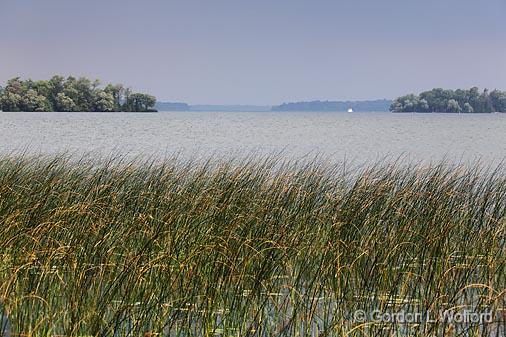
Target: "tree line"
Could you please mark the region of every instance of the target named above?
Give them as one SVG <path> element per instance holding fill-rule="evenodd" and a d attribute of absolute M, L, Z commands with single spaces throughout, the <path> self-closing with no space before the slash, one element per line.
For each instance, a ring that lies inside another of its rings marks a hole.
<path fill-rule="evenodd" d="M 274 106 L 270 109 L 273 111 L 346 111 L 351 108 L 356 111 L 369 112 L 387 112 L 392 102 L 393 101 L 386 100 L 353 101 L 318 101 L 301 102 L 283 103 L 282 105 Z"/>
<path fill-rule="evenodd" d="M 156 102 L 156 97 L 146 94 L 133 92 L 131 89 L 121 84 L 108 84 L 103 88 L 99 80 L 91 80 L 84 77 L 76 78 L 72 76 L 65 78 L 61 76 L 55 76 L 48 80 L 34 81 L 30 79 L 24 81 L 17 77 L 9 80 L 4 88 L 0 88 L 0 110 L 13 112 L 22 111 L 33 112 L 54 111 L 69 112 L 73 111 L 94 112 L 111 112 L 115 111 L 132 112 L 151 112 Z"/>
<path fill-rule="evenodd" d="M 397 98 L 392 104 L 390 108 L 391 112 L 437 112 L 460 113 L 481 113 L 506 112 L 506 92 L 496 90 L 490 91 L 486 89 L 481 92 L 479 88 L 475 87 L 468 90 L 449 90 L 438 88 L 423 92 L 418 95 L 411 94 Z"/>

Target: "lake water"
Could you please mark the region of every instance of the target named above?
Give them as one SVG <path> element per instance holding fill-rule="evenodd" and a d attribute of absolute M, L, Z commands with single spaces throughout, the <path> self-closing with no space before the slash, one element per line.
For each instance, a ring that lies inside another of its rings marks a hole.
<path fill-rule="evenodd" d="M 143 113 L 7 113 L 0 113 L 0 154 L 11 153 L 53 154 L 63 152 L 79 155 L 91 152 L 98 155 L 123 154 L 134 157 L 141 156 L 162 157 L 177 153 L 184 157 L 243 156 L 253 154 L 280 154 L 292 158 L 302 158 L 319 154 L 332 161 L 346 160 L 357 163 L 376 161 L 386 157 L 393 159 L 400 157 L 410 161 L 438 161 L 442 159 L 466 162 L 480 160 L 485 163 L 494 164 L 506 159 L 506 114 L 472 114 L 468 115 L 446 114 L 339 113 L 325 112 L 257 112 L 253 113 L 237 112 L 171 112 L 147 114 Z"/>

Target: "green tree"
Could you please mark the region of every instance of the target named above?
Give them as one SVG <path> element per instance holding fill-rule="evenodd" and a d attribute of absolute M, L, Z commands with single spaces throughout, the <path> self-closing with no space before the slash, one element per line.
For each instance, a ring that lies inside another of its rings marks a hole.
<path fill-rule="evenodd" d="M 56 111 L 68 112 L 75 111 L 77 107 L 74 101 L 69 97 L 64 94 L 64 93 L 61 92 L 57 94 L 56 101 Z"/>
<path fill-rule="evenodd" d="M 82 109 L 79 103 L 79 93 L 77 87 L 77 81 L 75 77 L 71 76 L 64 80 L 63 85 L 63 89 L 62 93 L 63 93 L 65 97 L 61 96 L 64 101 L 66 97 L 72 100 L 74 108 L 69 111 L 87 111 Z M 57 98 L 57 100 L 59 95 L 58 93 Z M 67 111 L 65 110 L 60 110 L 63 111 Z"/>
<path fill-rule="evenodd" d="M 74 83 L 74 88 L 77 92 L 77 98 L 75 101 L 80 111 L 95 111 L 94 107 L 97 100 L 96 93 L 96 89 L 100 81 L 97 80 L 93 82 L 87 78 L 81 77 Z"/>
<path fill-rule="evenodd" d="M 26 93 L 28 89 L 26 85 L 23 81 L 21 81 L 19 77 L 18 77 L 8 80 L 7 85 L 4 90 L 4 91 L 22 96 Z"/>
<path fill-rule="evenodd" d="M 494 112 L 506 112 L 506 92 L 504 92 L 497 90 L 492 90 L 494 91 L 490 92 L 490 97 L 491 103 L 493 107 Z"/>
<path fill-rule="evenodd" d="M 8 80 L 7 84 L 3 91 L 2 95 L 0 98 L 0 108 L 4 111 L 11 111 L 15 112 L 23 110 L 23 96 L 26 94 L 27 90 L 25 83 L 18 77 L 12 79 Z"/>
<path fill-rule="evenodd" d="M 115 106 L 114 111 L 120 111 L 122 107 L 122 105 L 125 101 L 125 89 L 123 85 L 121 84 L 111 85 L 113 84 L 109 84 L 105 87 L 104 91 L 112 95 L 114 100 L 114 104 Z"/>
<path fill-rule="evenodd" d="M 18 94 L 6 91 L 5 90 L 0 98 L 0 109 L 3 111 L 7 111 L 14 112 L 21 111 L 22 101 L 22 96 L 18 95 Z"/>
<path fill-rule="evenodd" d="M 395 100 L 391 107 L 391 111 L 398 112 L 416 112 L 417 108 L 420 104 L 418 96 L 417 96 L 413 94 L 409 94 L 411 95 L 402 96 Z"/>
<path fill-rule="evenodd" d="M 454 93 L 452 90 L 447 90 L 440 88 L 436 88 L 429 91 L 423 92 L 420 94 L 420 98 L 426 100 L 430 108 L 430 112 L 443 112 L 447 111 L 448 101 L 453 99 Z"/>
<path fill-rule="evenodd" d="M 478 87 L 474 87 L 469 90 L 469 94 L 468 101 L 469 103 L 473 108 L 475 112 L 479 112 L 480 106 L 480 92 Z"/>
<path fill-rule="evenodd" d="M 418 108 L 418 112 L 429 112 L 430 110 L 429 104 L 428 104 L 427 100 L 426 100 L 422 98 L 422 99 L 419 100 Z"/>
<path fill-rule="evenodd" d="M 97 102 L 96 100 L 95 107 L 94 111 L 101 111 L 106 112 L 115 111 L 116 106 L 115 103 L 114 98 L 112 94 L 104 91 L 100 91 L 96 96 Z"/>
<path fill-rule="evenodd" d="M 128 96 L 127 105 L 129 109 L 129 110 L 126 111 L 144 112 L 149 111 L 152 109 L 156 102 L 156 98 L 153 96 L 145 94 L 139 93 L 135 93 Z"/>
<path fill-rule="evenodd" d="M 454 91 L 453 98 L 454 99 L 458 102 L 461 107 L 465 105 L 468 101 L 468 97 L 469 95 L 467 90 L 458 89 Z"/>
<path fill-rule="evenodd" d="M 493 112 L 494 109 L 491 100 L 488 90 L 489 89 L 484 89 L 483 93 L 479 96 L 479 107 L 477 110 L 477 112 L 485 113 L 489 113 Z"/>
<path fill-rule="evenodd" d="M 37 111 L 35 112 L 51 111 L 51 105 L 47 98 L 43 96 L 38 94 L 34 89 L 29 89 L 26 94 L 23 98 L 21 103 L 24 111 L 31 111 L 29 112 Z"/>
<path fill-rule="evenodd" d="M 114 85 L 109 84 L 103 90 L 100 86 L 100 80 L 93 80 L 83 77 L 77 78 L 70 76 L 65 79 L 61 76 L 53 76 L 49 81 L 35 81 L 29 80 L 23 81 L 18 77 L 9 80 L 4 88 L 0 90 L 0 109 L 7 111 L 90 111 L 151 111 L 157 100 L 152 96 L 134 92 L 120 84 Z"/>
<path fill-rule="evenodd" d="M 57 97 L 59 93 L 63 92 L 64 88 L 64 80 L 65 82 L 64 77 L 56 75 L 58 76 L 54 76 L 48 81 L 49 89 L 49 96 L 47 96 L 48 100 L 50 101 L 54 109 L 56 109 L 57 103 Z"/>
<path fill-rule="evenodd" d="M 122 111 L 128 112 L 135 111 L 135 108 L 133 106 L 133 100 L 131 99 L 132 91 L 130 88 L 125 88 L 124 93 L 124 102 L 121 107 L 121 111 Z"/>
<path fill-rule="evenodd" d="M 462 111 L 462 110 L 458 102 L 454 99 L 450 99 L 447 104 L 446 111 L 446 112 L 459 113 Z"/>
<path fill-rule="evenodd" d="M 463 107 L 463 112 L 466 113 L 474 113 L 474 109 L 471 105 L 470 103 L 466 102 Z"/>
<path fill-rule="evenodd" d="M 506 112 L 506 92 L 496 90 L 489 92 L 486 88 L 482 93 L 476 86 L 468 90 L 459 89 L 454 91 L 438 88 L 423 92 L 419 96 L 411 95 L 401 96 L 394 101 L 391 107 L 391 111 L 398 112 L 450 112 L 457 113 L 461 112 L 470 113 L 474 112 L 479 113 L 489 113 L 494 111 L 501 112 Z"/>
<path fill-rule="evenodd" d="M 52 111 L 53 109 L 52 92 L 52 87 L 50 81 L 47 81 L 43 80 L 41 81 L 37 81 L 33 83 L 32 89 L 36 91 L 38 95 L 45 97 L 49 106 L 48 110 L 45 111 Z"/>

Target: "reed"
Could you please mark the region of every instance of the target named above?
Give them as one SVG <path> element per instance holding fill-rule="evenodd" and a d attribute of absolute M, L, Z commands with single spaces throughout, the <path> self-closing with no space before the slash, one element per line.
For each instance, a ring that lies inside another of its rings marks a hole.
<path fill-rule="evenodd" d="M 506 269 L 506 176 L 502 167 L 493 170 L 444 164 L 430 166 L 386 164 L 353 170 L 351 174 L 341 166 L 326 166 L 320 161 L 293 163 L 266 158 L 227 162 L 184 162 L 176 159 L 159 162 L 126 162 L 119 160 L 98 163 L 84 159 L 77 161 L 63 157 L 37 158 L 7 156 L 0 159 L 0 300 L 4 314 L 9 317 L 11 336 L 383 336 L 505 336 Z M 441 312 L 467 312 L 492 312 L 492 321 L 464 322 L 439 317 Z M 394 323 L 386 318 L 400 313 L 425 314 L 415 319 L 397 317 Z"/>

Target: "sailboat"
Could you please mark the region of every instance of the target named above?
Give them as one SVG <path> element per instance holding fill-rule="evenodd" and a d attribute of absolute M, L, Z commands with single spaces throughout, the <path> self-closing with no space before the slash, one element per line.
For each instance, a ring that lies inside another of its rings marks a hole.
<path fill-rule="evenodd" d="M 353 113 L 353 109 L 351 108 L 350 108 L 346 111 L 349 113 Z"/>

